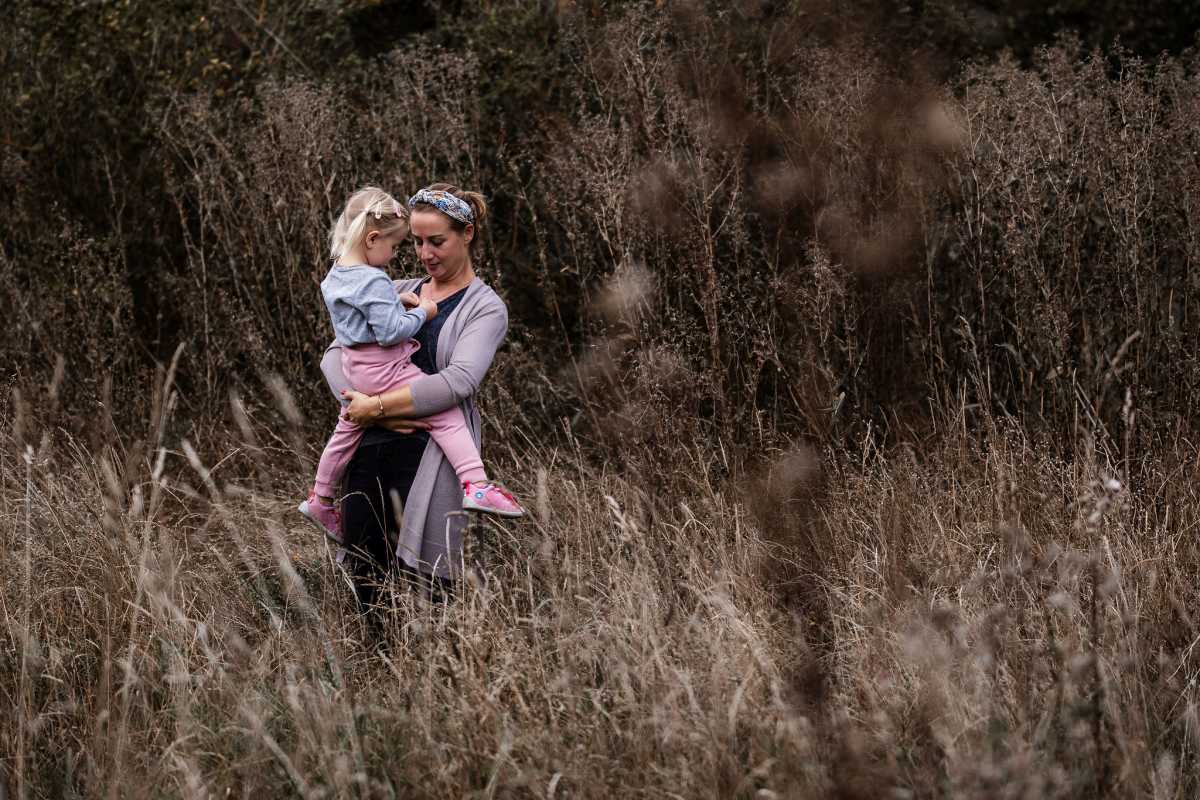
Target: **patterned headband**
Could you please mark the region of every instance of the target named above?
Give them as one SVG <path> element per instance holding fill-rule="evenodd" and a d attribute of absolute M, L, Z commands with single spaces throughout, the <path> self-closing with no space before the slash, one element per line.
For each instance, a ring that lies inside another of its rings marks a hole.
<path fill-rule="evenodd" d="M 455 220 L 465 225 L 473 224 L 473 211 L 470 205 L 461 199 L 443 190 L 421 189 L 409 199 L 408 205 L 411 210 L 418 204 L 428 204 Z"/>

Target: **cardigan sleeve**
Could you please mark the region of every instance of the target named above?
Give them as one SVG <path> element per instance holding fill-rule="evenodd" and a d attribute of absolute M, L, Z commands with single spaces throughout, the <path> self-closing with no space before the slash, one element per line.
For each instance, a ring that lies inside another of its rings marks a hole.
<path fill-rule="evenodd" d="M 457 405 L 477 392 L 487 371 L 491 365 L 496 351 L 506 335 L 508 324 L 507 310 L 503 302 L 495 297 L 495 302 L 489 303 L 474 314 L 464 326 L 446 366 L 436 373 L 419 378 L 410 384 L 414 409 L 413 417 L 424 417 Z"/>
<path fill-rule="evenodd" d="M 341 345 L 335 341 L 326 350 L 320 363 L 320 367 L 325 380 L 338 402 L 344 405 L 349 404 L 341 394 L 342 390 L 353 388 L 349 384 L 343 370 L 341 360 Z"/>

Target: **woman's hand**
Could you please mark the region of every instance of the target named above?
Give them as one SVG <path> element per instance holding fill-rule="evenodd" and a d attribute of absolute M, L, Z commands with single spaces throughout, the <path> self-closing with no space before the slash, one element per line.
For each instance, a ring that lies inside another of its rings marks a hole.
<path fill-rule="evenodd" d="M 342 392 L 342 396 L 349 400 L 350 404 L 344 409 L 342 417 L 361 426 L 377 425 L 399 433 L 410 433 L 416 430 L 428 430 L 432 426 L 424 420 L 382 415 L 382 405 L 378 395 L 367 395 L 348 388 Z"/>
<path fill-rule="evenodd" d="M 352 389 L 342 390 L 342 396 L 350 401 L 349 405 L 343 410 L 342 417 L 347 420 L 361 426 L 373 424 L 382 417 L 382 406 L 377 395 L 367 395 Z"/>

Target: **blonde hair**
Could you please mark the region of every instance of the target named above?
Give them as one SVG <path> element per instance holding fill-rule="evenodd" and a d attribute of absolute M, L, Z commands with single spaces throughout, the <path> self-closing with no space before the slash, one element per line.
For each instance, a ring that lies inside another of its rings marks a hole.
<path fill-rule="evenodd" d="M 388 193 L 376 187 L 367 186 L 357 190 L 348 199 L 345 207 L 330 233 L 330 251 L 332 259 L 338 259 L 348 251 L 360 245 L 371 232 L 378 231 L 385 236 L 408 228 L 408 210 Z"/>

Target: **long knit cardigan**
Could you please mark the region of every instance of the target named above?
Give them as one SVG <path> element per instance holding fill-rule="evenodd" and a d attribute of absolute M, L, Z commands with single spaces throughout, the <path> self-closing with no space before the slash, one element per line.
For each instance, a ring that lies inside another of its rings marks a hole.
<path fill-rule="evenodd" d="M 473 399 L 507 331 L 508 315 L 504 301 L 488 286 L 476 277 L 468 286 L 465 296 L 445 321 L 438 337 L 436 357 L 437 372 L 411 382 L 415 418 L 426 416 L 459 404 L 477 448 L 481 441 L 480 416 Z M 430 440 L 424 451 L 403 512 L 396 556 L 410 567 L 440 577 L 456 577 L 462 565 L 462 535 L 466 519 L 460 514 L 447 516 L 462 509 L 462 490 L 459 480 L 437 444 Z M 326 352 L 321 363 L 322 372 L 334 395 L 342 402 L 341 390 L 350 388 L 341 366 L 340 346 L 335 343 Z M 416 291 L 421 279 L 396 281 L 397 291 Z"/>

